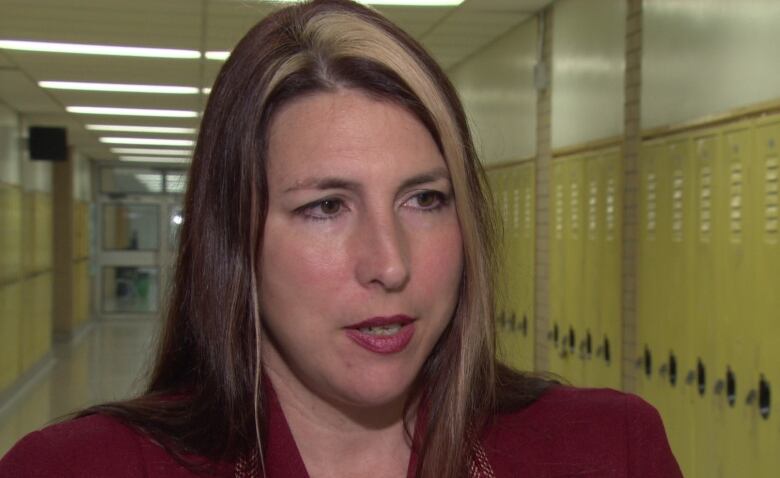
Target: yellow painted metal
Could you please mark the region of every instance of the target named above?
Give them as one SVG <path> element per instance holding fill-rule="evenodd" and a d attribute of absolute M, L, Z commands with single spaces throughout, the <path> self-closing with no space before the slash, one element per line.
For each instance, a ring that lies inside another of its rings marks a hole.
<path fill-rule="evenodd" d="M 0 231 L 3 231 L 0 235 L 0 283 L 18 280 L 22 272 L 22 193 L 18 186 L 8 185 L 0 183 Z"/>
<path fill-rule="evenodd" d="M 509 245 L 507 249 L 508 302 L 507 315 L 505 319 L 505 328 L 509 337 L 508 343 L 511 351 L 508 355 L 508 363 L 519 370 L 532 370 L 534 353 L 533 299 L 534 242 L 533 233 L 533 163 L 524 163 L 511 168 L 506 185 L 510 204 L 508 218 L 505 229 L 505 236 Z"/>
<path fill-rule="evenodd" d="M 719 328 L 721 311 L 714 300 L 718 293 L 717 285 L 718 261 L 722 260 L 718 253 L 722 249 L 726 224 L 726 196 L 719 193 L 722 173 L 720 155 L 720 133 L 717 129 L 695 133 L 693 138 L 696 205 L 695 220 L 695 246 L 692 253 L 695 266 L 694 276 L 691 285 L 693 296 L 693 310 L 689 318 L 692 332 L 689 338 L 689 346 L 693 353 L 693 362 L 685 373 L 687 382 L 694 390 L 695 441 L 693 455 L 693 476 L 710 477 L 723 476 L 719 469 L 720 444 L 724 421 L 722 411 L 718 409 L 712 387 L 714 371 L 721 370 L 726 366 L 718 355 L 723 352 L 716 346 L 716 337 L 722 332 Z"/>
<path fill-rule="evenodd" d="M 80 259 L 89 256 L 89 203 L 82 201 L 74 201 L 74 244 L 73 259 Z"/>
<path fill-rule="evenodd" d="M 548 335 L 548 361 L 549 371 L 561 375 L 568 380 L 563 366 L 564 362 L 562 355 L 566 353 L 564 346 L 564 337 L 567 333 L 565 311 L 567 297 L 565 293 L 566 264 L 565 259 L 565 220 L 568 184 L 567 177 L 567 162 L 556 160 L 552 162 L 550 191 L 552 195 L 550 217 L 550 294 L 550 319 Z"/>
<path fill-rule="evenodd" d="M 662 257 L 665 223 L 669 221 L 664 212 L 663 199 L 667 193 L 666 175 L 662 171 L 667 150 L 663 141 L 646 142 L 641 146 L 639 170 L 640 177 L 639 208 L 640 233 L 639 240 L 637 309 L 636 340 L 638 355 L 635 359 L 637 370 L 637 392 L 660 410 L 663 404 L 661 390 L 656 369 L 659 354 L 662 328 L 664 296 Z"/>
<path fill-rule="evenodd" d="M 31 266 L 32 270 L 36 272 L 48 270 L 52 267 L 53 235 L 52 218 L 52 208 L 51 195 L 43 192 L 34 192 L 31 197 L 33 214 L 32 220 L 34 221 L 32 241 L 33 249 L 33 254 Z"/>
<path fill-rule="evenodd" d="M 596 293 L 598 297 L 598 312 L 592 337 L 594 354 L 593 361 L 594 372 L 592 385 L 600 387 L 621 388 L 622 376 L 622 323 L 621 319 L 622 293 L 622 165 L 620 149 L 609 149 L 600 154 L 600 182 L 597 217 L 598 238 L 600 255 Z"/>
<path fill-rule="evenodd" d="M 693 252 L 695 248 L 695 165 L 691 138 L 685 135 L 667 140 L 664 173 L 667 194 L 662 203 L 664 209 L 663 216 L 670 220 L 662 222 L 666 235 L 662 242 L 663 268 L 660 278 L 663 282 L 665 302 L 665 312 L 660 322 L 661 330 L 657 370 L 659 375 L 662 398 L 662 412 L 671 444 L 685 476 L 691 476 L 694 457 L 694 408 L 695 390 L 686 384 L 684 371 L 691 369 L 695 355 L 690 345 L 693 332 L 690 318 L 694 309 L 693 293 L 695 272 Z"/>
<path fill-rule="evenodd" d="M 19 362 L 21 349 L 19 340 L 20 334 L 20 321 L 22 320 L 20 287 L 19 283 L 13 283 L 5 286 L 0 286 L 0 391 L 4 390 L 16 380 L 19 374 L 20 366 Z"/>
<path fill-rule="evenodd" d="M 564 315 L 565 319 L 564 342 L 562 349 L 566 352 L 563 357 L 565 376 L 571 380 L 573 384 L 582 384 L 585 379 L 583 360 L 578 356 L 578 346 L 580 339 L 584 334 L 584 318 L 582 314 L 585 293 L 584 282 L 584 228 L 585 176 L 584 159 L 581 155 L 566 159 L 567 167 L 567 191 L 565 208 L 564 231 L 564 261 L 565 265 L 564 286 Z"/>
<path fill-rule="evenodd" d="M 499 268 L 497 272 L 495 297 L 496 301 L 495 310 L 495 320 L 497 348 L 497 356 L 503 363 L 510 364 L 509 356 L 511 349 L 510 337 L 507 333 L 506 326 L 507 310 L 509 306 L 508 285 L 508 276 L 509 246 L 506 235 L 506 218 L 508 214 L 508 205 L 506 201 L 506 186 L 507 178 L 504 170 L 490 172 L 490 180 L 497 213 L 499 235 L 498 254 Z"/>
<path fill-rule="evenodd" d="M 46 355 L 51 350 L 52 324 L 52 273 L 41 273 L 21 282 L 22 310 L 22 318 L 20 330 L 21 340 L 21 365 L 20 372 L 23 373 L 28 370 Z"/>
<path fill-rule="evenodd" d="M 74 326 L 77 327 L 87 321 L 89 317 L 89 300 L 90 296 L 89 279 L 89 264 L 88 260 L 81 260 L 74 263 L 73 280 L 74 285 L 73 290 L 74 294 L 73 305 L 73 310 Z"/>
<path fill-rule="evenodd" d="M 604 218 L 605 208 L 601 205 L 604 201 L 605 175 L 605 159 L 599 154 L 584 157 L 584 195 L 585 199 L 583 241 L 583 256 L 582 305 L 579 315 L 581 322 L 577 355 L 582 365 L 582 376 L 579 383 L 586 386 L 596 386 L 598 381 L 598 372 L 600 364 L 596 362 L 594 350 L 595 337 L 601 337 L 601 290 L 615 286 L 604 279 L 603 272 L 605 223 Z"/>
<path fill-rule="evenodd" d="M 730 126 L 723 131 L 721 162 L 724 172 L 721 190 L 728 198 L 726 215 L 727 223 L 724 247 L 720 253 L 724 260 L 719 263 L 721 267 L 717 276 L 721 293 L 715 298 L 723 313 L 720 319 L 723 333 L 717 335 L 716 346 L 724 351 L 726 369 L 716 370 L 717 404 L 724 412 L 724 435 L 729 437 L 728 443 L 721 451 L 723 462 L 722 468 L 724 476 L 755 476 L 756 459 L 753 455 L 755 437 L 753 437 L 754 417 L 744 403 L 746 389 L 754 380 L 755 371 L 759 368 L 757 351 L 753 340 L 756 335 L 756 307 L 751 299 L 756 261 L 755 250 L 750 246 L 753 241 L 756 215 L 750 192 L 754 188 L 752 127 L 746 122 Z"/>
<path fill-rule="evenodd" d="M 780 384 L 780 296 L 778 289 L 780 277 L 780 115 L 759 119 L 755 126 L 755 158 L 753 171 L 757 180 L 753 182 L 753 202 L 757 213 L 753 246 L 759 258 L 756 265 L 754 300 L 757 311 L 755 318 L 755 344 L 758 349 L 758 368 L 753 378 L 754 382 L 749 388 L 748 394 L 752 399 L 746 405 L 758 418 L 750 421 L 755 430 L 756 448 L 753 456 L 758 457 L 756 476 L 775 476 L 780 468 L 780 418 L 778 412 L 776 391 Z"/>

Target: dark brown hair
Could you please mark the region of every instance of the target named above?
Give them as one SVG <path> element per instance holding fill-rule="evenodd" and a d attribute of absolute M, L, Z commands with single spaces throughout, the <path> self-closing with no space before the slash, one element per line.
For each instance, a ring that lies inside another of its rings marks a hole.
<path fill-rule="evenodd" d="M 441 150 L 450 173 L 463 240 L 464 269 L 459 300 L 453 318 L 421 370 L 409 403 L 422 397 L 428 412 L 417 477 L 465 477 L 471 451 L 470 439 L 496 411 L 521 407 L 533 401 L 546 386 L 546 381 L 510 371 L 496 363 L 493 318 L 496 225 L 484 175 L 473 146 L 463 109 L 447 76 L 417 42 L 373 10 L 347 0 L 318 0 L 278 10 L 260 22 L 240 41 L 221 70 L 209 98 L 191 168 L 173 288 L 156 361 L 146 393 L 134 400 L 94 407 L 84 413 L 108 413 L 148 433 L 178 457 L 197 455 L 212 462 L 235 460 L 253 451 L 263 439 L 264 418 L 261 382 L 258 288 L 258 262 L 267 205 L 266 142 L 271 117 L 284 104 L 304 95 L 340 89 L 358 89 L 374 97 L 404 106 L 424 124 Z"/>

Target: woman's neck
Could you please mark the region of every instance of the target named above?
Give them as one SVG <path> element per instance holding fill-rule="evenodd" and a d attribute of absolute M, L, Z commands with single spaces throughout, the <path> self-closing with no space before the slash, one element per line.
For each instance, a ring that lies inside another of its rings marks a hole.
<path fill-rule="evenodd" d="M 364 408 L 335 403 L 321 398 L 297 381 L 285 380 L 271 369 L 266 368 L 267 372 L 302 459 L 311 478 L 346 478 L 350 477 L 395 478 L 406 477 L 411 449 L 411 444 L 405 429 L 404 416 L 406 396 L 382 407 Z M 414 416 L 408 416 L 410 432 L 414 429 Z"/>

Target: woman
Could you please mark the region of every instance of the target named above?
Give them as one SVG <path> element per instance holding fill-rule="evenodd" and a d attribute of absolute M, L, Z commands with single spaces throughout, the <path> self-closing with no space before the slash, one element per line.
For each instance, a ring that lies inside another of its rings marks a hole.
<path fill-rule="evenodd" d="M 373 11 L 346 0 L 316 1 L 278 11 L 259 23 L 241 40 L 217 78 L 207 106 L 191 170 L 174 290 L 156 364 L 147 393 L 130 401 L 98 406 L 81 413 L 80 417 L 27 436 L 0 463 L 1 476 L 191 476 L 344 477 L 675 476 L 680 476 L 656 411 L 638 398 L 609 390 L 576 390 L 504 369 L 495 363 L 492 299 L 495 232 L 481 170 L 458 97 L 442 71 L 415 41 Z"/>

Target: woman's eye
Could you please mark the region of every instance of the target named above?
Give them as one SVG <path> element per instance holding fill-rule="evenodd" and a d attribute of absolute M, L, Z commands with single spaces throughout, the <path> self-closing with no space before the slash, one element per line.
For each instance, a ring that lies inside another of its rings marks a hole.
<path fill-rule="evenodd" d="M 438 191 L 423 191 L 412 197 L 413 203 L 414 201 L 413 207 L 427 211 L 436 210 L 442 207 L 446 204 L 446 196 L 442 193 Z"/>
<path fill-rule="evenodd" d="M 331 219 L 339 215 L 344 205 L 342 200 L 336 199 L 324 199 L 307 205 L 300 208 L 297 212 L 305 217 L 310 219 L 321 220 Z"/>

